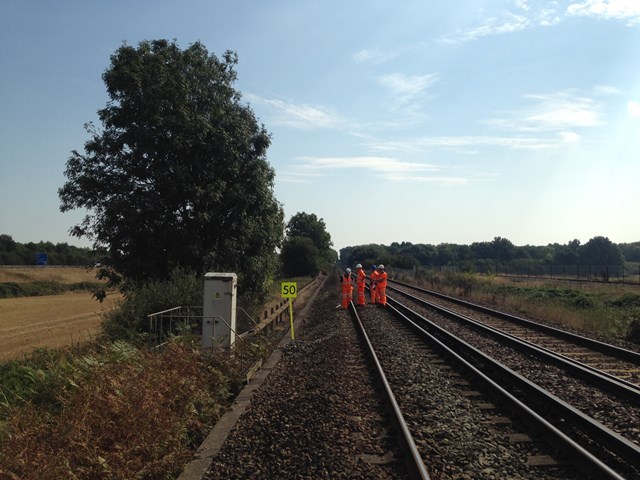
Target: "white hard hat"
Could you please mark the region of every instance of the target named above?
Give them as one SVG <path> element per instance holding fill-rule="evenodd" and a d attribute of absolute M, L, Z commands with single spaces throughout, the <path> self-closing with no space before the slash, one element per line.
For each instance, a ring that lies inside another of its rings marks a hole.
<path fill-rule="evenodd" d="M 383 264 L 380 264 L 376 267 L 379 269 L 383 269 L 384 271 L 385 267 Z"/>
<path fill-rule="evenodd" d="M 351 269 L 349 268 L 347 268 L 346 271 L 347 273 L 351 273 Z"/>
<path fill-rule="evenodd" d="M 357 263 L 355 268 L 358 268 L 356 269 L 361 268 L 362 268 L 362 265 L 359 263 Z"/>

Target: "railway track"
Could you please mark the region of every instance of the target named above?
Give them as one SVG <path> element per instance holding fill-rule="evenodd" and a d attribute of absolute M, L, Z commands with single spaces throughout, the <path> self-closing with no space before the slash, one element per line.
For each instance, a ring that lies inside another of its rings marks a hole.
<path fill-rule="evenodd" d="M 550 423 L 558 425 L 580 445 L 617 470 L 624 472 L 625 478 L 640 478 L 634 466 L 640 464 L 640 451 L 638 443 L 640 413 L 637 406 L 637 386 L 596 372 L 594 367 L 585 368 L 564 359 L 560 360 L 545 350 L 509 336 L 502 339 L 508 346 L 496 339 L 495 326 L 479 334 L 476 322 L 437 306 L 429 305 L 428 309 L 421 304 L 422 300 L 410 295 L 401 302 L 392 298 L 390 303 L 412 319 L 404 321 L 415 323 L 414 327 L 429 333 L 474 364 L 506 388 L 515 392 L 520 399 L 526 398 L 528 402 L 535 400 L 532 404 L 534 409 L 541 412 Z M 625 363 L 634 356 L 622 351 Z M 500 358 L 505 365 L 496 364 L 490 357 Z M 614 387 L 603 385 L 613 382 Z M 466 339 L 460 341 L 455 335 Z M 460 326 L 463 321 L 469 325 Z"/>
<path fill-rule="evenodd" d="M 483 324 L 508 333 L 513 336 L 559 354 L 576 363 L 592 368 L 631 385 L 634 389 L 640 389 L 640 352 L 631 350 L 599 341 L 574 333 L 486 307 L 403 282 L 390 281 L 401 288 L 390 286 L 391 290 L 402 293 L 412 293 L 436 309 L 440 308 L 466 315 Z"/>
<path fill-rule="evenodd" d="M 436 479 L 442 480 L 511 479 L 561 480 L 586 479 L 640 479 L 633 465 L 634 443 L 590 418 L 569 401 L 559 399 L 523 375 L 491 358 L 495 352 L 453 339 L 452 333 L 425 318 L 434 314 L 420 315 L 417 304 L 394 294 L 388 309 L 372 306 L 356 309 L 352 304 L 349 312 L 335 309 L 337 281 L 320 295 L 320 299 L 304 328 L 296 331 L 297 340 L 283 349 L 284 356 L 231 433 L 203 479 L 233 478 Z M 510 353 L 517 365 L 523 358 Z M 498 350 L 506 353 L 512 348 L 501 346 Z M 591 383 L 583 389 L 596 389 Z"/>

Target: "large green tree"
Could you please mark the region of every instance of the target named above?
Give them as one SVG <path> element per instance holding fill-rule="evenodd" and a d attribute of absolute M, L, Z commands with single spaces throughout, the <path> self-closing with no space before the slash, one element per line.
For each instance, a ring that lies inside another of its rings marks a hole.
<path fill-rule="evenodd" d="M 319 262 L 320 258 L 318 250 L 311 238 L 298 236 L 296 237 L 288 238 L 284 241 L 281 252 L 282 270 L 283 275 L 287 277 L 291 277 L 313 275 L 317 274 L 320 269 Z"/>
<path fill-rule="evenodd" d="M 273 193 L 274 171 L 265 158 L 271 137 L 263 125 L 259 125 L 253 111 L 241 102 L 241 94 L 235 89 L 237 56 L 228 50 L 220 60 L 198 41 L 182 51 L 174 40 L 143 41 L 136 47 L 123 44 L 111 57 L 111 63 L 103 76 L 109 98 L 106 106 L 97 112 L 103 128 L 87 125 L 90 138 L 84 145 L 84 154 L 74 150 L 66 165 L 66 183 L 59 190 L 62 212 L 82 207 L 88 212 L 81 223 L 72 228 L 72 234 L 92 239 L 96 248 L 105 248 L 109 256 L 109 269 L 103 273 L 115 280 L 120 275 L 132 280 L 166 279 L 178 265 L 201 273 L 207 270 L 236 271 L 243 288 L 256 293 L 265 287 L 277 263 L 275 248 L 281 244 L 284 229 L 283 212 Z"/>
<path fill-rule="evenodd" d="M 306 270 L 306 274 L 313 275 L 323 268 L 337 261 L 337 252 L 331 248 L 332 244 L 331 235 L 327 232 L 325 221 L 314 214 L 309 214 L 305 212 L 299 212 L 292 216 L 286 226 L 286 239 L 281 254 L 281 260 L 283 268 L 283 274 L 287 275 L 300 274 L 299 269 Z M 309 257 L 307 261 L 299 262 L 302 256 Z M 311 242 L 302 242 L 301 239 L 306 239 Z"/>
<path fill-rule="evenodd" d="M 299 237 L 306 237 L 311 239 L 320 252 L 330 250 L 333 244 L 330 235 L 327 231 L 325 222 L 321 217 L 320 219 L 314 214 L 309 214 L 305 212 L 299 212 L 291 217 L 286 227 L 286 233 L 288 238 Z"/>
<path fill-rule="evenodd" d="M 609 240 L 608 237 L 597 236 L 590 239 L 586 244 L 582 245 L 579 249 L 580 260 L 582 264 L 600 265 L 604 266 L 609 265 L 621 265 L 624 263 L 624 259 L 618 246 Z"/>

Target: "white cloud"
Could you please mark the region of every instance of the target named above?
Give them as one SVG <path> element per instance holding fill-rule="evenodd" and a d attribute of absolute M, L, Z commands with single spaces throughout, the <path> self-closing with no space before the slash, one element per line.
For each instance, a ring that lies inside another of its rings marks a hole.
<path fill-rule="evenodd" d="M 595 89 L 596 93 L 604 95 L 616 95 L 621 93 L 621 92 L 617 87 L 606 85 L 599 85 L 595 87 Z"/>
<path fill-rule="evenodd" d="M 627 109 L 629 114 L 633 117 L 636 118 L 640 118 L 640 103 L 638 102 L 633 101 L 629 101 L 627 105 Z"/>
<path fill-rule="evenodd" d="M 295 183 L 299 184 L 302 183 L 306 184 L 311 183 L 318 178 L 321 174 L 310 172 L 298 172 L 283 170 L 285 171 L 278 171 L 276 177 L 276 181 L 284 183 Z"/>
<path fill-rule="evenodd" d="M 494 126 L 523 131 L 564 131 L 579 128 L 598 126 L 604 124 L 600 118 L 600 107 L 592 98 L 577 96 L 567 92 L 558 92 L 549 94 L 530 94 L 523 97 L 536 102 L 533 106 L 525 108 L 519 111 L 511 112 L 508 118 L 493 119 L 485 122 Z"/>
<path fill-rule="evenodd" d="M 574 143 L 578 143 L 581 139 L 580 135 L 574 132 L 568 131 L 563 131 L 559 133 L 559 135 L 563 143 L 573 144 Z"/>
<path fill-rule="evenodd" d="M 402 141 L 385 141 L 379 140 L 369 142 L 366 146 L 373 151 L 413 154 L 422 152 L 428 149 L 442 149 L 467 154 L 478 154 L 483 147 L 495 147 L 519 150 L 544 150 L 558 147 L 560 143 L 557 138 L 553 138 L 526 136 L 496 136 L 480 135 L 478 136 L 438 136 L 409 139 Z"/>
<path fill-rule="evenodd" d="M 399 73 L 385 75 L 379 78 L 379 82 L 390 90 L 394 94 L 407 99 L 415 96 L 421 93 L 430 86 L 437 80 L 437 75 L 433 74 L 419 75 L 406 75 Z"/>
<path fill-rule="evenodd" d="M 562 93 L 547 95 L 528 95 L 527 97 L 537 101 L 538 105 L 534 107 L 524 119 L 523 124 L 529 125 L 533 130 L 551 130 L 559 128 L 572 127 L 590 127 L 603 124 L 599 119 L 599 114 L 597 105 L 592 99 L 584 97 L 575 97 L 571 95 Z"/>
<path fill-rule="evenodd" d="M 449 176 L 440 174 L 441 167 L 431 164 L 404 161 L 393 157 L 377 156 L 356 156 L 352 157 L 301 157 L 297 158 L 302 162 L 301 168 L 317 172 L 321 171 L 351 169 L 362 171 L 369 170 L 386 180 L 397 182 L 415 182 L 437 184 L 447 186 L 463 185 L 469 183 L 470 179 L 462 176 Z"/>
<path fill-rule="evenodd" d="M 369 63 L 380 64 L 385 63 L 389 61 L 398 56 L 398 52 L 385 52 L 378 49 L 363 49 L 353 54 L 352 58 L 353 58 L 356 63 Z"/>
<path fill-rule="evenodd" d="M 275 112 L 273 123 L 299 129 L 338 128 L 344 124 L 343 120 L 336 114 L 332 113 L 328 108 L 320 106 L 313 106 L 305 104 L 298 104 L 278 99 L 268 99 L 252 94 L 245 94 L 248 99 L 271 107 Z"/>
<path fill-rule="evenodd" d="M 439 176 L 435 175 L 429 176 L 418 175 L 398 174 L 393 173 L 385 176 L 385 179 L 390 181 L 401 182 L 414 182 L 434 184 L 446 186 L 453 186 L 466 185 L 470 183 L 470 179 L 465 177 L 461 177 Z"/>
<path fill-rule="evenodd" d="M 580 3 L 573 3 L 567 7 L 567 15 L 572 16 L 590 16 L 599 17 L 607 19 L 626 20 L 628 25 L 635 25 L 640 24 L 640 2 L 637 0 L 587 0 Z"/>
<path fill-rule="evenodd" d="M 640 0 L 587 0 L 571 3 L 564 12 L 556 10 L 557 2 L 547 2 L 544 7 L 533 6 L 526 0 L 517 0 L 513 3 L 518 13 L 506 11 L 498 15 L 485 18 L 479 25 L 459 30 L 455 33 L 439 40 L 443 43 L 458 44 L 476 40 L 488 36 L 512 33 L 535 27 L 544 27 L 558 24 L 568 17 L 583 16 L 590 16 L 613 20 L 626 21 L 628 26 L 640 25 Z"/>
<path fill-rule="evenodd" d="M 511 33 L 531 27 L 531 20 L 523 15 L 517 15 L 509 13 L 504 19 L 493 17 L 488 18 L 480 25 L 464 31 L 459 31 L 452 36 L 440 39 L 440 42 L 457 44 L 475 40 L 482 37 L 507 33 Z"/>
<path fill-rule="evenodd" d="M 409 172 L 432 171 L 439 170 L 435 165 L 402 161 L 396 158 L 390 157 L 368 156 L 356 156 L 354 157 L 299 157 L 304 163 L 304 167 L 315 169 L 367 169 L 382 172 Z"/>
<path fill-rule="evenodd" d="M 390 92 L 391 98 L 391 104 L 389 105 L 392 111 L 400 112 L 406 117 L 401 120 L 397 120 L 399 126 L 415 125 L 419 118 L 425 118 L 425 114 L 422 110 L 422 106 L 427 97 L 426 90 L 437 81 L 437 74 L 415 75 L 407 75 L 399 73 L 395 73 L 382 76 L 378 78 L 378 82 Z"/>

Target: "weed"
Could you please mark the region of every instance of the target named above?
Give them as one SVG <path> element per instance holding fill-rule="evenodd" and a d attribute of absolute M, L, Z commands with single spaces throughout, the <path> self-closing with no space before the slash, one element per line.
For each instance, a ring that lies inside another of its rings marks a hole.
<path fill-rule="evenodd" d="M 60 410 L 57 414 L 44 411 L 32 402 L 13 410 L 4 427 L 5 435 L 0 456 L 0 473 L 21 478 L 58 479 L 126 478 L 163 479 L 178 473 L 208 429 L 223 412 L 230 394 L 229 381 L 198 347 L 171 341 L 160 353 L 138 350 L 123 342 L 117 342 L 83 358 L 78 364 L 78 371 L 88 368 L 92 375 L 81 375 L 72 391 L 68 391 L 59 398 Z"/>

